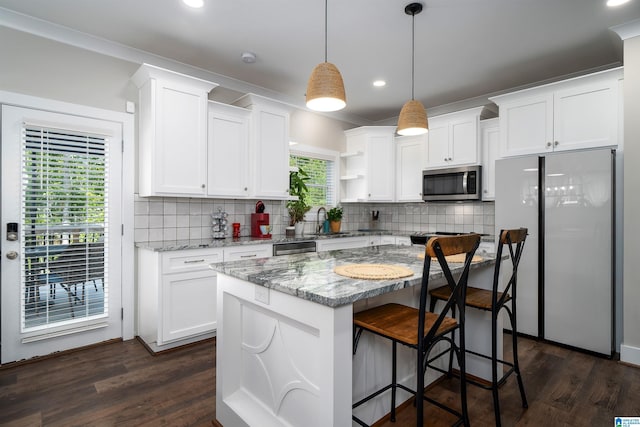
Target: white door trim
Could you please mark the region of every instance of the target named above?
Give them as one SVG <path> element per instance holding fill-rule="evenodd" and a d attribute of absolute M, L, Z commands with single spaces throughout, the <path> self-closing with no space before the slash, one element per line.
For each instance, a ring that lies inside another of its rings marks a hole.
<path fill-rule="evenodd" d="M 135 158 L 134 115 L 126 113 L 75 104 L 11 92 L 0 91 L 0 104 L 75 115 L 83 117 L 99 119 L 121 123 L 123 132 L 122 197 L 122 221 L 124 225 L 122 240 L 122 317 L 122 334 L 123 340 L 133 339 L 135 335 L 135 299 L 134 262 L 134 204 Z"/>

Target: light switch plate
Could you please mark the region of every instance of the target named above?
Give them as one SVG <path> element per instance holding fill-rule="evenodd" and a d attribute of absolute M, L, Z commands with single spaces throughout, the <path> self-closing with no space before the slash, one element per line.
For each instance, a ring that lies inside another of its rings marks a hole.
<path fill-rule="evenodd" d="M 135 113 L 135 103 L 130 101 L 127 101 L 126 104 L 126 112 L 131 114 Z"/>

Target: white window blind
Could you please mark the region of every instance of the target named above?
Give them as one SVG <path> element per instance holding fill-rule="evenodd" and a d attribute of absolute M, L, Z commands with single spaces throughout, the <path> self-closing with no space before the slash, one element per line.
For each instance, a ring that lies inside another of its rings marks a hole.
<path fill-rule="evenodd" d="M 23 128 L 22 175 L 22 227 L 21 231 L 23 255 L 22 282 L 23 286 L 22 329 L 27 330 L 95 316 L 102 317 L 108 313 L 107 247 L 108 199 L 107 175 L 109 171 L 107 136 L 79 130 L 78 131 L 25 123 Z"/>
<path fill-rule="evenodd" d="M 300 155 L 290 155 L 291 160 L 290 164 L 303 170 L 307 173 L 310 179 L 306 183 L 309 190 L 309 195 L 311 206 L 332 206 L 336 204 L 336 198 L 335 189 L 336 185 L 335 176 L 335 161 Z"/>

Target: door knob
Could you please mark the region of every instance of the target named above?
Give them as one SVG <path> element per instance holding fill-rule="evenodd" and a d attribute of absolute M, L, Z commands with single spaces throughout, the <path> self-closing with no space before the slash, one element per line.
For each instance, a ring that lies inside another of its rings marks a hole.
<path fill-rule="evenodd" d="M 8 253 L 7 251 L 6 257 L 11 260 L 13 260 L 17 258 L 18 257 L 18 253 L 15 251 L 9 251 Z"/>

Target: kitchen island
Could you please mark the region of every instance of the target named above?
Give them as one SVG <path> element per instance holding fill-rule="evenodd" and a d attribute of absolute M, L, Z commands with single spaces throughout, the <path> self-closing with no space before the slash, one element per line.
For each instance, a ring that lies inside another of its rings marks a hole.
<path fill-rule="evenodd" d="M 423 251 L 422 247 L 400 246 L 380 246 L 348 250 L 311 253 L 217 264 L 212 266 L 218 273 L 217 303 L 218 307 L 216 401 L 216 419 L 222 426 L 351 426 L 352 402 L 389 381 L 391 350 L 385 341 L 363 333 L 356 355 L 352 353 L 352 313 L 390 301 L 416 306 L 418 302 L 423 263 L 419 256 Z M 341 265 L 366 264 L 389 264 L 409 268 L 415 274 L 407 278 L 391 280 L 360 280 L 343 277 L 333 272 L 334 267 Z M 481 313 L 469 310 L 467 316 L 468 348 L 487 353 L 490 343 L 490 320 Z M 495 258 L 488 254 L 481 254 L 483 260 L 473 264 L 470 280 L 475 286 L 490 287 Z M 357 410 L 358 416 L 368 422 L 374 422 L 389 411 L 389 400 L 385 393 Z M 398 351 L 398 378 L 410 386 L 415 383 L 413 350 L 403 348 Z M 468 356 L 468 373 L 489 379 L 490 369 L 486 362 Z M 445 280 L 436 262 L 431 264 L 430 287 L 441 285 Z M 438 377 L 432 370 L 427 379 L 427 384 Z M 462 264 L 452 264 L 454 274 L 462 268 Z M 409 394 L 399 394 L 398 403 L 408 398 Z"/>

